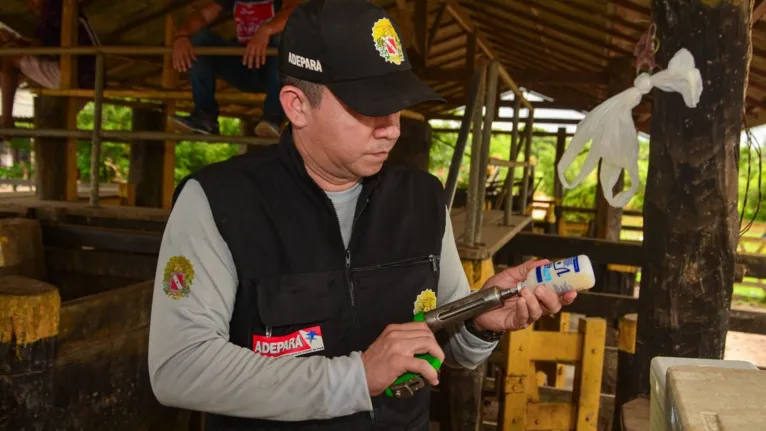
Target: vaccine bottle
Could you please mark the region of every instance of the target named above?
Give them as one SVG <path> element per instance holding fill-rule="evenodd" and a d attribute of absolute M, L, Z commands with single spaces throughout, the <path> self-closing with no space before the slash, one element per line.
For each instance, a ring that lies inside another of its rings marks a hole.
<path fill-rule="evenodd" d="M 570 291 L 581 291 L 591 289 L 595 284 L 595 277 L 590 259 L 585 255 L 576 256 L 553 262 L 537 267 L 530 271 L 527 279 L 518 284 L 518 288 L 527 287 L 533 290 L 538 286 L 544 286 L 552 290 L 560 296 Z"/>

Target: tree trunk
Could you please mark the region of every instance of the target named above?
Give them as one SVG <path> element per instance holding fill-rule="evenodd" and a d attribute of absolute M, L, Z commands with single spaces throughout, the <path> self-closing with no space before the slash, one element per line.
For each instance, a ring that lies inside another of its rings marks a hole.
<path fill-rule="evenodd" d="M 650 362 L 655 355 L 719 359 L 723 356 L 733 284 L 738 228 L 737 205 L 738 166 L 737 162 L 749 42 L 750 18 L 750 1 L 683 1 L 653 0 L 653 12 L 660 48 L 656 58 L 658 65 L 664 68 L 679 48 L 689 49 L 701 73 L 704 88 L 697 108 L 686 107 L 680 94 L 654 90 L 650 154 L 644 209 L 644 262 L 639 303 L 638 334 L 633 395 L 648 393 Z"/>

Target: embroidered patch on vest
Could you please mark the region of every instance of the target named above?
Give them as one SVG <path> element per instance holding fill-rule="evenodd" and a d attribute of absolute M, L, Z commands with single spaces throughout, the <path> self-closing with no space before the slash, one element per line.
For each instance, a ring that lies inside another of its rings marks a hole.
<path fill-rule="evenodd" d="M 437 307 L 437 298 L 435 293 L 430 289 L 426 289 L 419 294 L 415 300 L 414 305 L 413 314 L 417 314 L 420 312 L 427 312 L 432 310 Z"/>
<path fill-rule="evenodd" d="M 265 357 L 276 357 L 299 356 L 308 353 L 320 351 L 324 350 L 324 346 L 322 334 L 320 326 L 314 326 L 297 331 L 287 335 L 268 337 L 264 335 L 253 335 L 253 351 Z"/>
<path fill-rule="evenodd" d="M 388 62 L 399 65 L 404 61 L 404 56 L 399 37 L 389 19 L 385 18 L 381 18 L 374 23 L 372 30 L 372 35 L 375 46 L 380 55 Z"/>
<path fill-rule="evenodd" d="M 194 277 L 194 271 L 192 263 L 188 259 L 183 256 L 173 256 L 168 261 L 165 267 L 162 281 L 163 291 L 166 295 L 173 299 L 179 299 L 189 296 L 190 290 Z"/>

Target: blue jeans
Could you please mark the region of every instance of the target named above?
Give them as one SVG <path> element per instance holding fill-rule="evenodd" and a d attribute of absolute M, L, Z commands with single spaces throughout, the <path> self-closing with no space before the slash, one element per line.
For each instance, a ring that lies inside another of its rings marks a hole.
<path fill-rule="evenodd" d="M 266 93 L 263 109 L 263 119 L 279 124 L 286 118 L 279 99 L 281 85 L 278 73 L 277 57 L 268 55 L 266 63 L 259 68 L 250 69 L 242 64 L 242 56 L 202 56 L 198 55 L 189 72 L 195 106 L 195 114 L 203 114 L 217 119 L 219 112 L 219 107 L 215 97 L 215 79 L 219 77 L 233 87 L 243 92 L 258 93 Z M 191 45 L 202 47 L 241 46 L 236 40 L 227 40 L 207 29 L 203 29 L 190 37 Z M 280 34 L 272 37 L 269 43 L 269 47 L 278 47 Z"/>

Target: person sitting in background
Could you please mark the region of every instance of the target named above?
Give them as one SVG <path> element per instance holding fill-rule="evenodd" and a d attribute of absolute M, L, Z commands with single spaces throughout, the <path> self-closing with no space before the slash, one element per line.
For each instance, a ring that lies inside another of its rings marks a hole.
<path fill-rule="evenodd" d="M 21 76 L 35 85 L 50 89 L 59 89 L 60 82 L 59 56 L 50 56 L 21 55 L 0 57 L 2 64 L 1 82 L 2 100 L 2 128 L 14 128 L 13 115 L 13 108 L 16 90 Z M 62 0 L 27 0 L 28 7 L 40 17 L 33 37 L 29 39 L 9 36 L 10 32 L 6 33 L 2 42 L 2 47 L 23 47 L 27 46 L 60 47 L 61 41 Z M 77 58 L 78 78 L 77 85 L 81 88 L 93 89 L 95 78 L 95 56 L 82 55 Z M 81 13 L 78 20 L 78 38 L 77 42 L 79 46 L 95 46 L 101 44 L 85 16 Z"/>
<path fill-rule="evenodd" d="M 195 107 L 194 112 L 188 116 L 172 116 L 171 119 L 184 129 L 203 134 L 219 134 L 218 118 L 219 108 L 215 98 L 216 78 L 220 77 L 230 85 L 244 92 L 266 92 L 262 120 L 256 125 L 255 132 L 258 137 L 278 137 L 285 115 L 279 100 L 280 83 L 275 56 L 266 56 L 266 48 L 277 48 L 280 36 L 289 15 L 301 0 L 210 0 L 195 9 L 176 32 L 172 56 L 174 68 L 182 72 L 189 72 Z M 207 28 L 222 12 L 232 14 L 236 28 L 236 40 L 227 40 Z M 195 56 L 193 47 L 217 47 L 246 45 L 245 55 L 240 59 L 232 56 Z"/>

